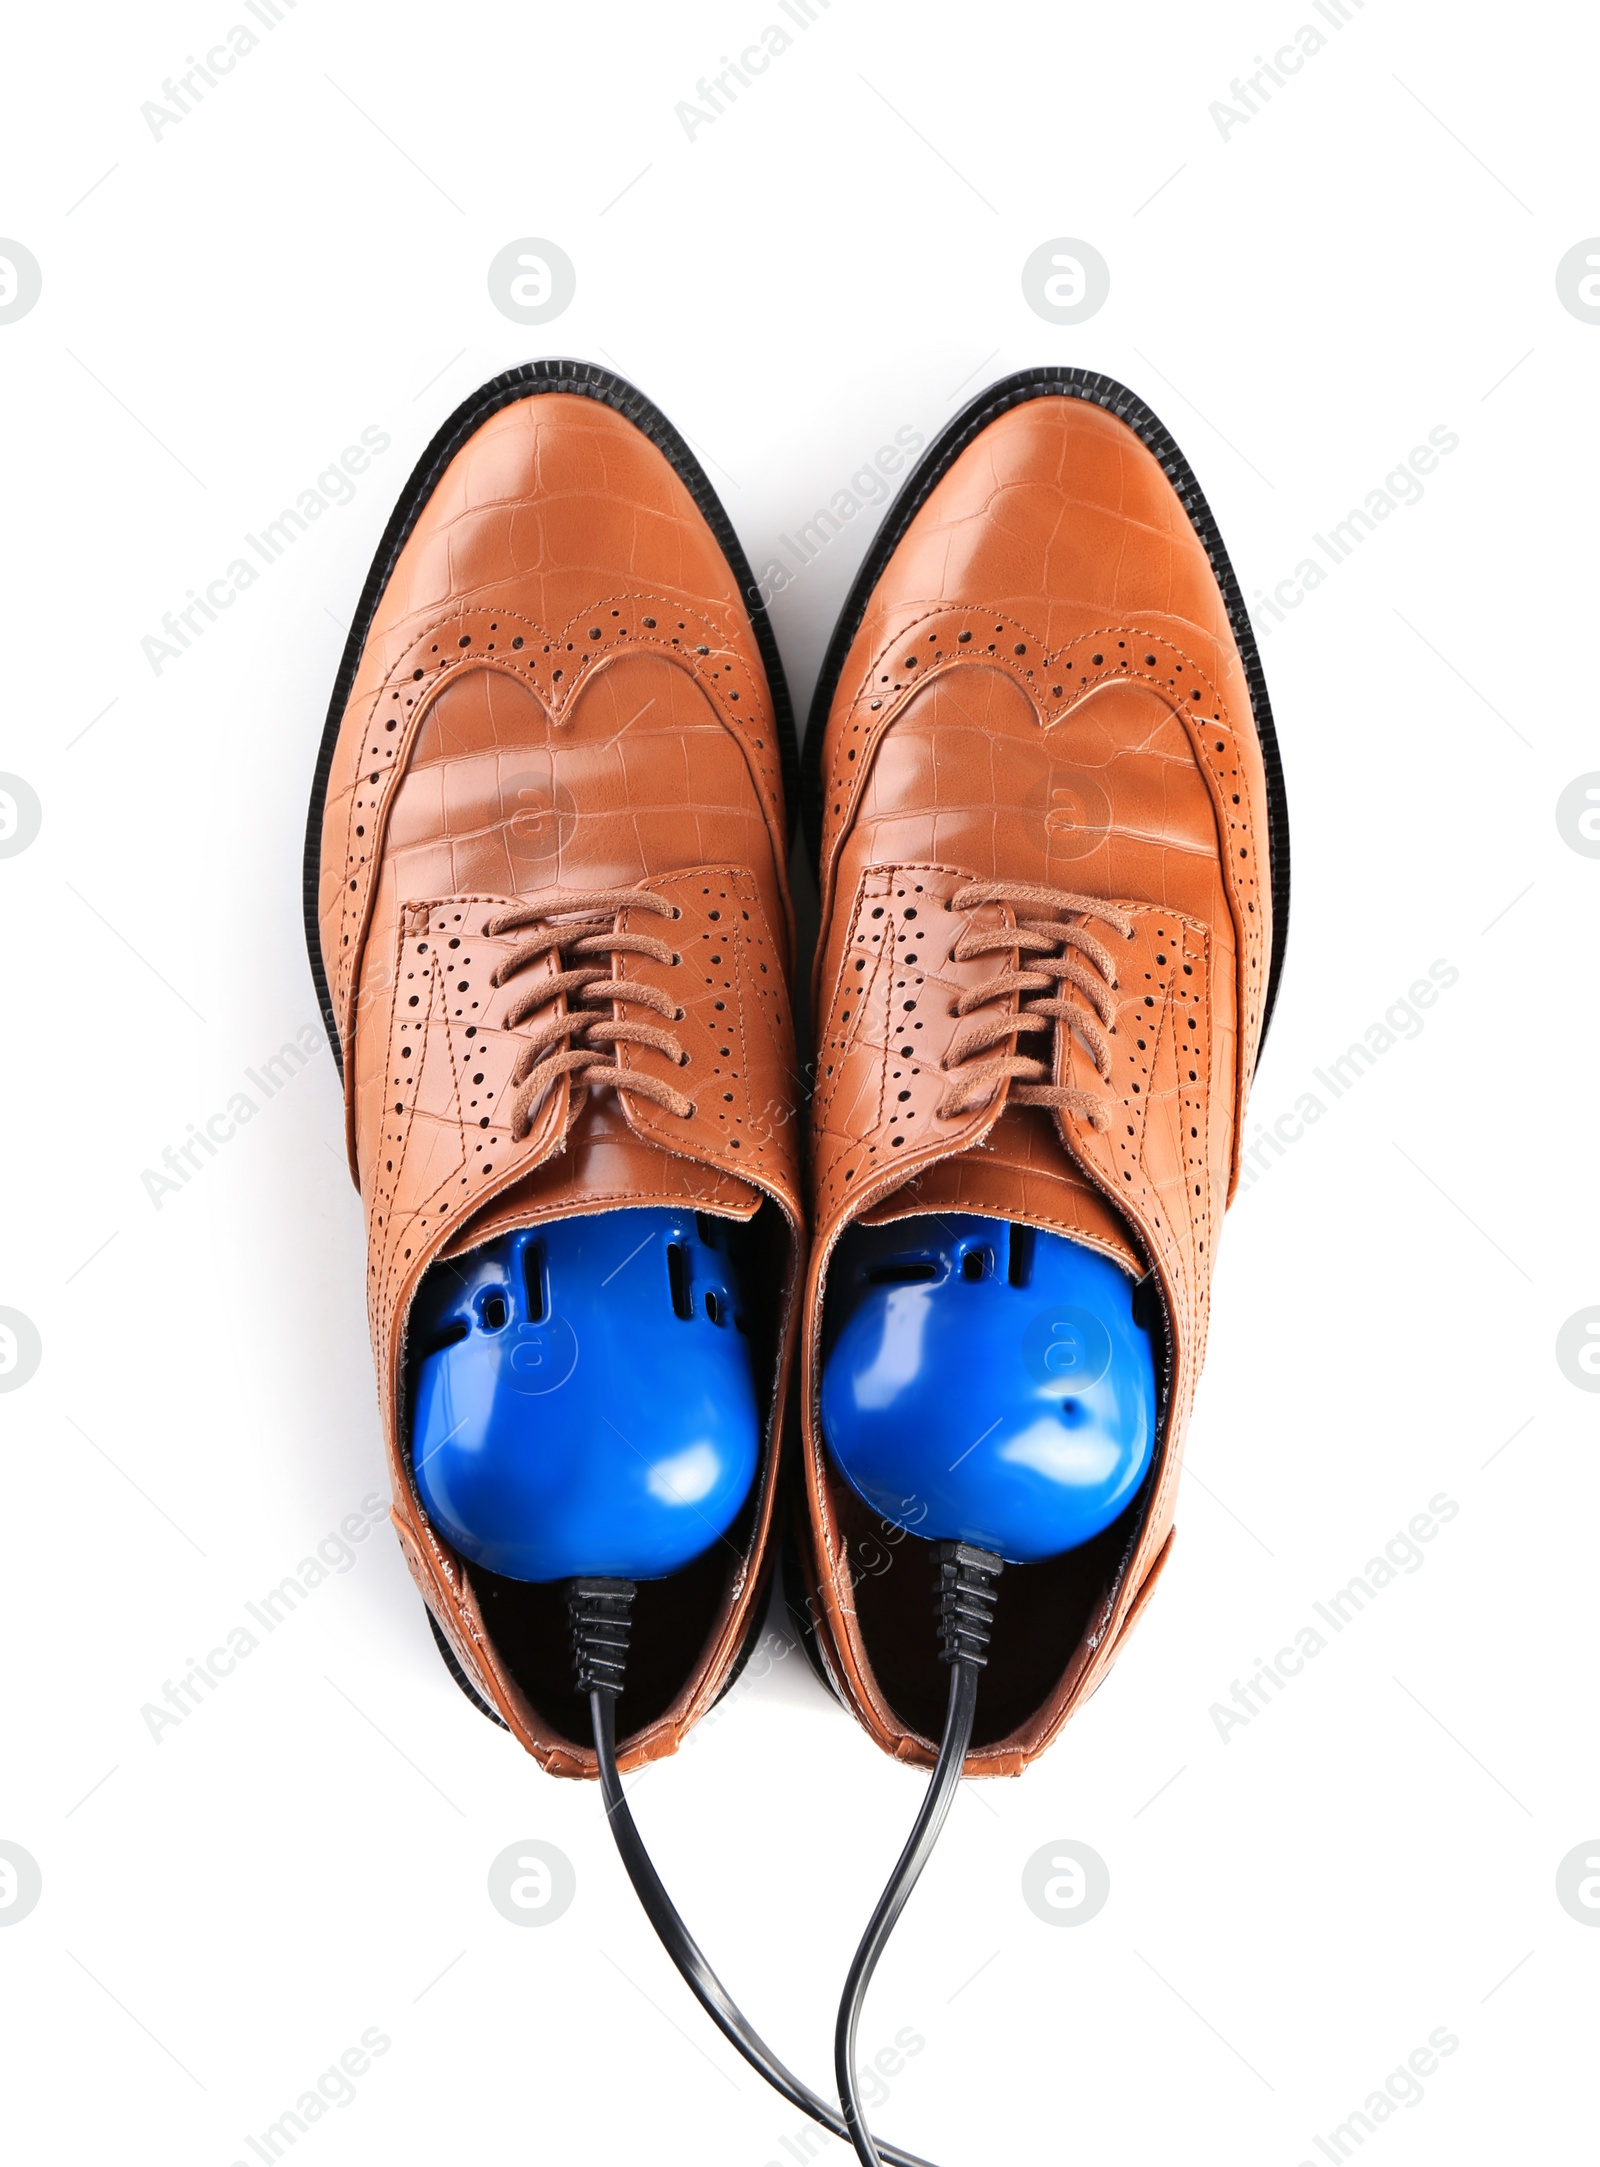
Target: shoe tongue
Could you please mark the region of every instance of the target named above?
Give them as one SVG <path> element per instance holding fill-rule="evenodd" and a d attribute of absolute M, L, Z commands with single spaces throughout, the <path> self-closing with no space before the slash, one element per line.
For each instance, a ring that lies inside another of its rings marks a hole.
<path fill-rule="evenodd" d="M 561 1218 L 631 1207 L 690 1207 L 713 1215 L 747 1222 L 759 1209 L 762 1194 L 751 1184 L 671 1154 L 635 1136 L 610 1093 L 591 1094 L 568 1132 L 565 1147 L 488 1203 L 459 1229 L 440 1256 L 456 1257 L 508 1231 Z"/>
<path fill-rule="evenodd" d="M 1007 1106 L 982 1145 L 937 1162 L 861 1216 L 861 1224 L 875 1226 L 936 1211 L 970 1213 L 1022 1223 L 1078 1241 L 1110 1257 L 1137 1279 L 1144 1277 L 1150 1266 L 1127 1222 L 1072 1161 L 1049 1114 L 1040 1108 Z"/>

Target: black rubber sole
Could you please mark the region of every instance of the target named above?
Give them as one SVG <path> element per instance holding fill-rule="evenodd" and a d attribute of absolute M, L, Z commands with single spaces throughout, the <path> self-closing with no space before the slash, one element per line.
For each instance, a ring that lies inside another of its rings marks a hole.
<path fill-rule="evenodd" d="M 623 377 L 592 364 L 569 359 L 546 359 L 520 365 L 485 383 L 454 411 L 423 452 L 395 506 L 364 584 L 333 689 L 317 759 L 307 818 L 303 865 L 303 909 L 308 958 L 329 1043 L 342 1076 L 342 1050 L 320 949 L 318 906 L 322 825 L 328 780 L 339 730 L 375 611 L 422 508 L 458 451 L 490 417 L 515 401 L 551 392 L 594 399 L 626 417 L 665 455 L 685 485 L 729 563 L 753 626 L 772 698 L 791 840 L 798 812 L 799 772 L 794 717 L 781 661 L 764 602 L 741 545 L 714 488 L 686 441 L 654 404 Z"/>
<path fill-rule="evenodd" d="M 451 1677 L 476 1710 L 502 1730 L 510 1730 L 504 1719 L 483 1697 L 468 1677 L 440 1627 L 431 1608 L 425 1601 L 424 1608 L 434 1641 Z"/>
<path fill-rule="evenodd" d="M 308 959 L 330 1048 L 342 1076 L 342 1049 L 321 952 L 318 913 L 322 827 L 328 781 L 338 734 L 377 606 L 422 509 L 457 452 L 495 412 L 521 399 L 556 392 L 595 399 L 623 415 L 663 452 L 683 482 L 730 565 L 754 629 L 773 704 L 790 838 L 798 816 L 799 782 L 796 731 L 784 671 L 765 606 L 742 547 L 713 486 L 683 437 L 647 397 L 623 378 L 594 364 L 551 358 L 518 366 L 485 383 L 452 413 L 423 452 L 394 507 L 362 590 L 331 696 L 315 768 L 305 831 L 302 900 Z M 471 1684 L 428 1609 L 433 1636 L 452 1678 L 480 1713 L 504 1729 L 504 1721 Z M 745 1640 L 733 1676 L 743 1667 L 755 1643 L 759 1620 Z"/>
<path fill-rule="evenodd" d="M 871 596 L 896 546 L 944 473 L 985 427 L 1010 409 L 1040 397 L 1072 397 L 1098 405 L 1131 428 L 1162 465 L 1207 555 L 1224 597 L 1231 628 L 1244 664 L 1254 718 L 1262 750 L 1268 799 L 1268 840 L 1274 934 L 1260 1035 L 1263 1044 L 1279 990 L 1288 929 L 1290 890 L 1289 822 L 1279 749 L 1257 645 L 1234 573 L 1215 520 L 1188 463 L 1160 419 L 1129 389 L 1107 376 L 1075 368 L 1041 366 L 1014 373 L 987 388 L 958 413 L 923 456 L 894 499 L 851 588 L 829 644 L 811 704 L 802 754 L 801 801 L 808 846 L 814 861 L 820 861 L 822 816 L 821 755 L 824 729 L 842 668 Z"/>

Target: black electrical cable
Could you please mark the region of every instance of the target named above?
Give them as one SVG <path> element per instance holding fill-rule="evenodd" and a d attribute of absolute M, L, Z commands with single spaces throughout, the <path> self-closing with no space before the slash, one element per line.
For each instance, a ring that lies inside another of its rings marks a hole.
<path fill-rule="evenodd" d="M 992 1583 L 1002 1569 L 1002 1560 L 971 1545 L 949 1542 L 935 1546 L 939 1573 L 939 1613 L 942 1630 L 941 1659 L 952 1667 L 945 1725 L 935 1768 L 914 1827 L 856 1953 L 839 2006 L 835 2038 L 835 2072 L 849 2136 L 861 2167 L 882 2167 L 893 2155 L 873 2139 L 862 2110 L 855 2067 L 855 2042 L 862 2005 L 877 1963 L 930 1855 L 953 1802 L 973 1731 L 979 1673 L 984 1666 L 996 1595 Z"/>
<path fill-rule="evenodd" d="M 777 2093 L 844 2143 L 852 2140 L 845 2119 L 787 2069 L 743 2016 L 682 1921 L 649 1858 L 623 1792 L 616 1761 L 615 1702 L 623 1687 L 634 1584 L 622 1580 L 586 1579 L 569 1583 L 568 1604 L 578 1687 L 588 1697 L 602 1792 L 612 1833 L 625 1868 L 651 1924 L 689 1988 L 728 2041 Z M 870 2157 L 888 2167 L 931 2167 L 920 2156 L 883 2143 Z"/>

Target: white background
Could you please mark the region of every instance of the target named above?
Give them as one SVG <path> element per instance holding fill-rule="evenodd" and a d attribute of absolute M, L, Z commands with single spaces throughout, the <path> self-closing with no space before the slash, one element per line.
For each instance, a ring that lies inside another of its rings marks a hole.
<path fill-rule="evenodd" d="M 38 1326 L 42 1365 L 3 1405 L 0 1834 L 40 1862 L 43 1899 L 0 1938 L 0 2121 L 18 2159 L 229 2164 L 370 2026 L 393 2043 L 294 2158 L 789 2162 L 798 2123 L 711 2034 L 653 1941 L 610 1849 L 593 1788 L 550 1781 L 461 1699 L 385 1528 L 159 1745 L 139 1711 L 384 1481 L 362 1302 L 364 1255 L 331 1058 L 317 1059 L 158 1211 L 140 1178 L 316 1012 L 299 926 L 301 823 L 326 701 L 365 568 L 409 465 L 451 407 L 497 369 L 542 352 L 607 361 L 637 381 L 696 442 L 757 565 L 903 425 L 929 436 L 986 380 L 1039 360 L 1102 368 L 1151 401 L 1195 464 L 1249 595 L 1280 580 L 1438 424 L 1460 449 L 1262 644 L 1288 772 L 1296 873 L 1287 973 L 1252 1112 L 1272 1121 L 1437 958 L 1460 982 L 1240 1199 L 1223 1245 L 1173 1566 L 1112 1681 L 1022 1782 L 967 1789 L 868 2003 L 864 2046 L 921 2036 L 877 2124 L 951 2167 L 1004 2157 L 1299 2163 L 1439 2026 L 1460 2045 L 1362 2148 L 1389 2163 L 1587 2155 L 1599 1938 L 1556 1902 L 1557 1864 L 1600 1830 L 1595 1720 L 1595 1405 L 1556 1365 L 1558 1327 L 1600 1296 L 1595 1224 L 1594 862 L 1557 833 L 1558 793 L 1599 763 L 1593 683 L 1595 374 L 1600 332 L 1560 306 L 1556 262 L 1596 230 L 1591 12 L 1369 3 L 1337 34 L 1302 0 L 1227 9 L 832 5 L 733 107 L 689 140 L 673 106 L 780 14 L 775 0 L 712 8 L 362 7 L 307 0 L 157 140 L 139 107 L 246 13 L 207 5 L 30 12 L 8 32 L 0 227 L 43 265 L 40 305 L 0 332 L 5 427 L 3 767 L 38 792 L 42 833 L 0 869 L 9 1028 L 1 1300 Z M 836 1984 L 919 1795 L 788 1653 L 633 1791 L 636 1813 L 696 1933 L 780 2052 L 825 2085 Z M 156 675 L 140 643 L 371 424 L 393 447 L 202 639 Z M 1211 1710 L 1440 1491 L 1460 1513 L 1267 1712 L 1221 1738 Z M 877 513 L 854 520 L 774 604 L 778 636 L 800 704 Z M 522 330 L 490 305 L 489 259 L 524 234 L 557 240 L 577 265 L 577 299 L 558 323 Z M 1074 329 L 1041 322 L 1019 287 L 1024 257 L 1059 235 L 1089 239 L 1111 265 L 1110 301 Z M 535 1836 L 573 1860 L 577 1900 L 537 1932 L 508 1925 L 486 1899 L 488 1862 Z M 1093 1922 L 1058 1932 L 1022 1904 L 1024 1861 L 1064 1837 L 1102 1853 L 1112 1895 Z M 1225 140 L 1207 107 L 1308 22 L 1327 46 Z"/>

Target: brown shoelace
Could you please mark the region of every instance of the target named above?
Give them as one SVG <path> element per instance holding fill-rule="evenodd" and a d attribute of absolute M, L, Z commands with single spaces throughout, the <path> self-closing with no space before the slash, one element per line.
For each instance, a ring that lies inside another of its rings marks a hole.
<path fill-rule="evenodd" d="M 1079 1040 L 1108 1084 L 1114 1079 L 1109 1035 L 1114 1032 L 1116 969 L 1113 955 L 1082 921 L 1094 918 L 1130 941 L 1135 929 L 1130 915 L 1105 902 L 1042 886 L 1005 881 L 970 884 L 951 899 L 951 909 L 967 912 L 989 902 L 1008 902 L 1018 913 L 1015 928 L 964 929 L 951 952 L 953 962 L 1016 949 L 1020 963 L 960 996 L 953 1013 L 962 1016 L 1014 991 L 1020 998 L 1016 1014 L 971 1022 L 956 1034 L 941 1065 L 951 1075 L 936 1113 L 950 1119 L 981 1105 L 1003 1079 L 1012 1079 L 1010 1102 L 1064 1109 L 1103 1129 L 1110 1125 L 1106 1103 L 1094 1093 L 1052 1083 L 1048 1061 L 1018 1052 L 992 1053 L 988 1050 L 1011 1037 L 1066 1026 Z M 1064 998 L 1068 985 L 1083 996 L 1083 1003 Z M 1024 909 L 1048 915 L 1022 917 Z"/>
<path fill-rule="evenodd" d="M 639 980 L 613 976 L 613 958 L 637 954 L 671 965 L 680 959 L 669 943 L 645 931 L 589 930 L 597 918 L 612 922 L 623 910 L 675 920 L 679 909 L 647 889 L 625 887 L 592 891 L 558 892 L 485 921 L 484 932 L 493 938 L 529 926 L 535 931 L 494 970 L 490 983 L 497 987 L 534 963 L 553 955 L 559 970 L 513 999 L 501 1022 L 509 1031 L 565 996 L 567 1011 L 545 1016 L 531 1027 L 510 1079 L 516 1093 L 510 1108 L 511 1134 L 520 1142 L 551 1087 L 563 1074 L 585 1089 L 622 1088 L 651 1099 L 682 1119 L 694 1114 L 693 1101 L 668 1083 L 603 1055 L 620 1042 L 652 1046 L 683 1067 L 690 1057 L 672 1031 L 651 1023 L 614 1020 L 611 1006 L 620 1001 L 648 1008 L 673 1023 L 685 1014 L 662 990 Z"/>

